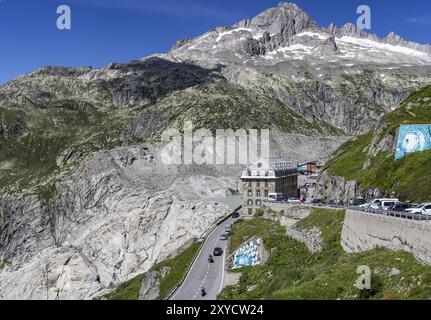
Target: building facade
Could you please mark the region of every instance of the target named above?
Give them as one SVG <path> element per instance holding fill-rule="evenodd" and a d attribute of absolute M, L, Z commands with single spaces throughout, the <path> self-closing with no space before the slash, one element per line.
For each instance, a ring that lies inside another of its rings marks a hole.
<path fill-rule="evenodd" d="M 302 163 L 298 164 L 298 170 L 300 174 L 309 174 L 309 175 L 318 173 L 319 172 L 320 172 L 323 166 L 323 163 L 319 161 L 314 161 L 312 162 Z"/>
<path fill-rule="evenodd" d="M 257 209 L 261 207 L 263 203 L 268 201 L 270 194 L 280 194 L 286 197 L 298 197 L 298 171 L 296 166 L 280 159 L 263 159 L 250 164 L 243 172 L 241 179 L 242 183 L 242 196 L 243 214 L 247 216 L 251 216 L 255 214 Z"/>

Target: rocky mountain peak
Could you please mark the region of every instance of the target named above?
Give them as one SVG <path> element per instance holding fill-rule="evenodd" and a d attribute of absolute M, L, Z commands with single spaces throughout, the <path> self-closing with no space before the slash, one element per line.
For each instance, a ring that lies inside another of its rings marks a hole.
<path fill-rule="evenodd" d="M 337 37 L 341 37 L 346 36 L 358 38 L 366 38 L 372 40 L 377 40 L 377 37 L 371 34 L 369 34 L 362 30 L 352 23 L 348 23 L 343 26 L 339 29 L 335 24 L 331 23 L 329 27 L 328 26 L 327 31 Z"/>
<path fill-rule="evenodd" d="M 391 32 L 386 36 L 385 40 L 389 41 L 387 42 L 391 42 L 395 41 L 397 42 L 403 39 L 400 36 L 393 32 Z"/>
<path fill-rule="evenodd" d="M 381 40 L 385 43 L 396 46 L 400 46 L 412 49 L 423 52 L 429 54 L 431 54 L 431 46 L 429 45 L 418 44 L 418 43 L 407 41 L 400 36 L 393 32 L 390 32 L 386 37 Z"/>
<path fill-rule="evenodd" d="M 291 36 L 308 28 L 317 26 L 316 24 L 309 15 L 295 4 L 291 3 L 280 3 L 278 7 L 270 8 L 253 18 L 243 20 L 235 25 L 233 27 L 244 28 L 257 28 L 264 29 L 271 34 L 285 33 Z"/>

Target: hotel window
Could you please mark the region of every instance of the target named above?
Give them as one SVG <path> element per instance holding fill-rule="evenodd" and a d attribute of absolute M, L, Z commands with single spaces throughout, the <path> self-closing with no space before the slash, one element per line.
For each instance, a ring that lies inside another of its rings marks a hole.
<path fill-rule="evenodd" d="M 261 185 L 261 183 L 259 181 L 256 183 L 257 187 L 260 187 Z"/>
<path fill-rule="evenodd" d="M 256 200 L 256 206 L 261 206 L 262 203 L 261 200 Z"/>
<path fill-rule="evenodd" d="M 268 187 L 269 186 L 269 182 L 267 180 L 265 183 L 265 187 Z"/>
<path fill-rule="evenodd" d="M 253 200 L 249 199 L 248 202 L 248 206 L 253 206 Z"/>
<path fill-rule="evenodd" d="M 269 196 L 269 192 L 267 191 L 266 190 L 264 194 L 265 198 L 268 198 Z"/>
<path fill-rule="evenodd" d="M 256 197 L 261 197 L 261 192 L 260 191 L 256 191 Z"/>
<path fill-rule="evenodd" d="M 248 183 L 249 188 L 250 187 L 252 187 L 252 182 L 250 180 Z"/>
<path fill-rule="evenodd" d="M 250 189 L 248 192 L 248 196 L 251 197 L 252 197 L 252 192 Z"/>

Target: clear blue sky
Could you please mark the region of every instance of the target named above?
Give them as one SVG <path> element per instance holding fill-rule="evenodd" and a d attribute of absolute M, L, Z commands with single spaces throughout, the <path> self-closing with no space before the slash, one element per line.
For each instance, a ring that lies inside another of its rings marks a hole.
<path fill-rule="evenodd" d="M 230 25 L 245 18 L 252 17 L 267 8 L 278 5 L 279 0 L 81 0 L 0 0 L 0 83 L 4 83 L 16 76 L 28 72 L 45 65 L 88 66 L 98 67 L 113 62 L 129 61 L 155 53 L 168 51 L 177 39 L 197 36 L 217 26 Z M 360 4 L 367 4 L 372 8 L 373 32 L 381 36 L 393 31 L 407 39 L 423 43 L 431 43 L 431 0 L 421 0 L 396 1 L 390 0 L 299 0 L 295 2 L 309 13 L 322 26 L 327 26 L 331 22 L 341 25 L 347 22 L 355 22 L 357 18 L 356 9 Z M 59 4 L 68 4 L 72 11 L 72 30 L 60 31 L 56 28 L 57 15 L 56 10 Z"/>

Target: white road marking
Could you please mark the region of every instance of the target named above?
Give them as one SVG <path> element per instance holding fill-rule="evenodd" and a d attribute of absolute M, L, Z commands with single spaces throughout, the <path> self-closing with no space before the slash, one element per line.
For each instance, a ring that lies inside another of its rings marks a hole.
<path fill-rule="evenodd" d="M 213 230 L 207 237 L 200 250 L 198 255 L 189 271 L 189 272 L 181 286 L 177 290 L 171 298 L 172 301 L 178 294 L 181 290 L 188 279 L 193 270 L 200 259 L 203 253 L 203 251 L 206 246 L 208 242 L 212 240 L 211 237 L 213 236 L 214 232 L 222 230 L 227 226 L 233 224 L 233 221 L 229 221 L 232 219 L 228 219 L 225 223 L 220 225 Z M 224 272 L 226 255 L 227 244 L 225 242 L 223 247 L 223 245 L 219 246 L 224 248 L 223 252 L 222 271 L 221 280 L 219 294 L 223 287 L 224 282 L 225 270 Z M 208 278 L 212 265 L 213 264 L 209 263 L 205 276 L 199 288 L 193 298 L 194 301 L 200 293 L 200 291 L 204 286 Z M 219 242 L 219 238 L 217 236 L 215 239 L 215 243 L 213 247 L 213 251 L 218 246 Z"/>
<path fill-rule="evenodd" d="M 225 270 L 225 268 L 226 250 L 224 250 L 223 258 L 222 271 L 222 276 L 220 288 L 218 294 L 222 291 L 224 282 Z M 225 249 L 227 249 L 227 245 L 226 244 Z"/>
<path fill-rule="evenodd" d="M 170 299 L 170 300 L 174 300 L 174 299 L 181 290 L 190 275 L 191 271 L 195 266 L 200 257 L 205 246 L 207 242 L 211 237 L 213 233 L 219 229 L 219 227 L 223 225 L 223 224 L 215 228 L 214 229 L 207 237 L 202 246 L 195 260 L 192 265 L 192 266 L 189 270 L 188 275 L 187 273 L 186 277 L 181 285 Z M 229 218 L 228 219 L 229 221 Z"/>

